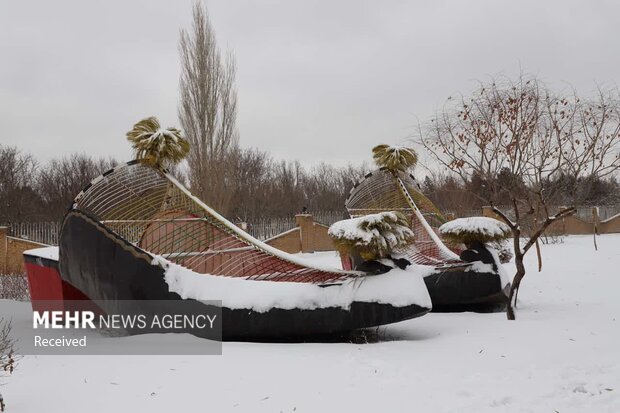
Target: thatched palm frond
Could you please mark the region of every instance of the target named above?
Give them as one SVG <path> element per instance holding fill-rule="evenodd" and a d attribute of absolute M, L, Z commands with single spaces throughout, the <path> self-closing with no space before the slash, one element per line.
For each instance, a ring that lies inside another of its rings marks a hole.
<path fill-rule="evenodd" d="M 162 129 L 158 120 L 154 117 L 150 117 L 137 122 L 127 134 L 127 139 L 131 142 L 135 152 L 136 159 L 146 164 L 153 166 L 159 166 L 163 167 L 180 162 L 186 157 L 189 151 L 189 144 L 181 135 L 180 129 L 172 128 Z"/>
<path fill-rule="evenodd" d="M 349 219 L 337 222 L 330 227 L 329 234 L 333 239 L 337 250 L 346 254 L 359 253 L 363 259 L 369 260 L 387 257 L 396 249 L 410 244 L 413 240 L 414 235 L 405 216 L 398 212 L 384 212 L 376 214 L 372 214 L 357 218 Z"/>
<path fill-rule="evenodd" d="M 470 217 L 466 218 L 459 218 L 448 222 L 439 227 L 439 233 L 446 239 L 454 243 L 461 243 L 468 244 L 476 241 L 484 243 L 496 242 L 510 237 L 512 233 L 510 227 L 506 224 L 496 219 L 488 217 Z"/>
<path fill-rule="evenodd" d="M 408 169 L 416 165 L 418 160 L 418 156 L 415 150 L 411 148 L 390 146 L 386 144 L 382 144 L 374 147 L 372 150 L 375 163 L 380 167 L 385 167 L 393 172 L 400 171 L 404 172 Z"/>

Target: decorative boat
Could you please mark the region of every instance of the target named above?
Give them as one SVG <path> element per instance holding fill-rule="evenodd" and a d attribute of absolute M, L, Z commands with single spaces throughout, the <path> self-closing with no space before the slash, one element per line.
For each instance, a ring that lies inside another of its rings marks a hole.
<path fill-rule="evenodd" d="M 134 161 L 114 168 L 93 180 L 75 199 L 62 224 L 57 259 L 49 248 L 24 252 L 34 309 L 40 299 L 66 300 L 87 299 L 94 301 L 104 312 L 115 310 L 117 304 L 153 300 L 194 300 L 197 307 L 212 305 L 205 300 L 219 300 L 222 304 L 222 339 L 227 340 L 276 340 L 339 333 L 396 322 L 421 316 L 430 311 L 431 301 L 422 277 L 414 270 L 397 270 L 374 276 L 357 271 L 320 267 L 264 244 L 231 223 L 196 197 L 163 168 Z"/>
<path fill-rule="evenodd" d="M 421 266 L 430 267 L 424 279 L 432 300 L 434 311 L 454 311 L 469 310 L 490 311 L 504 308 L 511 282 L 497 258 L 496 263 L 466 262 L 460 259 L 456 252 L 447 247 L 436 232 L 437 227 L 446 222 L 439 211 L 428 198 L 423 195 L 414 177 L 410 174 L 401 170 L 391 170 L 385 166 L 368 174 L 353 187 L 345 203 L 346 208 L 352 217 L 387 211 L 397 211 L 406 215 L 411 223 L 411 227 L 415 235 L 415 242 L 399 252 L 412 263 Z M 352 269 L 353 265 L 347 257 L 343 257 L 343 268 Z"/>

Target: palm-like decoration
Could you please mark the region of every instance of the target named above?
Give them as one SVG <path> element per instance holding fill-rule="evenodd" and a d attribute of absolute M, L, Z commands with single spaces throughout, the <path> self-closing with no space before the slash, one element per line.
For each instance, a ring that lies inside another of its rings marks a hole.
<path fill-rule="evenodd" d="M 399 173 L 406 173 L 408 169 L 412 168 L 417 164 L 418 156 L 414 149 L 405 147 L 392 146 L 385 144 L 375 146 L 372 150 L 374 160 L 378 167 L 388 169 L 393 175 L 395 179 L 399 179 Z M 416 205 L 420 205 L 424 210 L 434 213 L 437 218 L 444 222 L 445 220 L 441 213 L 429 199 L 420 192 L 414 188 L 406 187 L 409 196 L 412 198 Z"/>
<path fill-rule="evenodd" d="M 439 232 L 443 237 L 456 244 L 461 243 L 470 244 L 476 241 L 483 243 L 496 243 L 508 238 L 512 235 L 512 231 L 508 225 L 496 219 L 488 217 L 469 217 L 465 218 L 458 218 L 448 222 L 439 227 Z"/>
<path fill-rule="evenodd" d="M 345 254 L 358 254 L 365 260 L 378 259 L 388 257 L 395 251 L 412 243 L 414 238 L 414 232 L 410 229 L 408 220 L 402 213 L 390 211 L 339 221 L 333 224 L 329 229 L 328 233 L 332 238 L 338 251 Z"/>
<path fill-rule="evenodd" d="M 383 144 L 376 146 L 372 149 L 375 162 L 379 167 L 385 167 L 393 172 L 404 172 L 417 164 L 418 158 L 416 151 L 412 148 L 389 146 L 391 145 Z"/>
<path fill-rule="evenodd" d="M 181 135 L 181 131 L 175 128 L 161 128 L 159 121 L 154 117 L 149 117 L 138 122 L 133 127 L 126 135 L 132 146 L 135 151 L 135 156 L 137 160 L 145 164 L 156 167 L 166 167 L 178 163 L 186 157 L 189 151 L 189 143 Z"/>

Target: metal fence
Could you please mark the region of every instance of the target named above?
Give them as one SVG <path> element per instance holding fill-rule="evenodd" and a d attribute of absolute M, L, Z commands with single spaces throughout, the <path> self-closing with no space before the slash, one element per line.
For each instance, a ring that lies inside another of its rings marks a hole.
<path fill-rule="evenodd" d="M 613 205 L 611 206 L 602 206 L 598 207 L 598 215 L 600 221 L 604 221 L 617 215 L 620 214 L 620 205 Z M 592 214 L 592 207 L 588 206 L 578 207 L 577 210 L 576 216 L 585 221 L 591 222 L 593 217 Z"/>
<path fill-rule="evenodd" d="M 317 211 L 312 213 L 314 221 L 321 224 L 329 226 L 338 221 L 349 218 L 349 214 L 343 210 L 341 211 Z"/>
<path fill-rule="evenodd" d="M 60 226 L 59 222 L 22 222 L 20 223 L 12 223 L 0 224 L 0 226 L 7 226 L 7 235 L 49 245 L 57 245 Z"/>
<path fill-rule="evenodd" d="M 447 218 L 450 217 L 458 218 L 462 218 L 480 216 L 482 215 L 482 210 L 480 209 L 474 209 L 470 210 L 464 210 L 458 211 L 450 210 L 442 211 L 442 215 Z"/>
<path fill-rule="evenodd" d="M 245 230 L 253 236 L 260 240 L 266 240 L 296 227 L 296 223 L 294 215 L 289 217 L 266 217 L 250 220 L 245 223 L 246 227 Z M 346 211 L 316 211 L 309 214 L 312 214 L 314 222 L 329 226 L 338 221 L 348 218 Z M 239 224 L 243 229 L 243 224 Z"/>
<path fill-rule="evenodd" d="M 598 213 L 599 221 L 604 221 L 617 215 L 620 214 L 620 205 L 611 205 L 607 206 L 598 206 Z M 593 215 L 592 211 L 594 207 L 592 206 L 577 206 L 575 216 L 580 219 L 586 222 L 593 222 Z M 499 209 L 507 215 L 510 219 L 515 220 L 513 206 L 498 206 Z M 549 213 L 551 215 L 556 214 L 561 208 L 557 206 L 549 206 Z M 481 215 L 480 210 L 478 215 Z"/>
<path fill-rule="evenodd" d="M 60 222 L 26 222 L 24 223 L 9 223 L 0 225 L 8 227 L 8 235 L 50 245 L 57 245 L 60 227 Z M 244 224 L 236 223 L 259 240 L 266 240 L 296 227 L 295 216 L 287 217 L 266 217 L 250 220 Z M 311 213 L 315 222 L 329 226 L 340 220 L 348 218 L 348 214 L 344 211 L 316 211 Z M 620 205 L 599 207 L 599 219 L 603 221 L 620 214 Z M 575 215 L 586 222 L 592 222 L 592 206 L 579 206 Z M 444 211 L 444 215 L 451 213 L 456 217 L 481 216 L 483 211 L 476 209 L 456 213 L 452 211 Z M 507 206 L 499 208 L 506 213 L 509 218 L 514 219 L 512 208 Z M 558 208 L 550 208 L 550 213 L 554 213 Z"/>
<path fill-rule="evenodd" d="M 265 240 L 296 227 L 296 222 L 294 217 L 265 217 L 246 222 L 246 226 L 245 230 L 254 237 L 260 240 Z M 243 223 L 237 225 L 239 225 L 243 230 L 244 226 Z"/>

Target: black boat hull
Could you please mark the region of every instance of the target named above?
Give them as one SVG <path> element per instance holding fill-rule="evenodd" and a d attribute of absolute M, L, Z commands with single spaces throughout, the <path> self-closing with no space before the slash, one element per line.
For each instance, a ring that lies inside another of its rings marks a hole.
<path fill-rule="evenodd" d="M 59 243 L 59 270 L 61 279 L 98 303 L 109 303 L 142 300 L 182 300 L 178 294 L 170 291 L 164 277 L 164 270 L 161 266 L 152 264 L 152 256 L 123 239 L 103 225 L 80 211 L 73 210 L 65 217 Z M 374 302 L 352 302 L 349 308 L 333 307 L 310 309 L 282 309 L 274 308 L 265 312 L 259 312 L 244 308 L 222 308 L 222 340 L 282 340 L 340 333 L 358 329 L 393 323 L 421 316 L 431 310 L 415 304 L 400 307 Z M 195 300 L 198 312 L 203 303 Z M 337 284 L 323 288 L 338 288 Z"/>
<path fill-rule="evenodd" d="M 461 311 L 500 311 L 505 308 L 509 285 L 502 285 L 501 278 L 497 272 L 478 272 L 473 267 L 473 263 L 449 267 L 438 268 L 436 272 L 424 278 L 430 296 L 433 304 L 433 312 Z"/>

